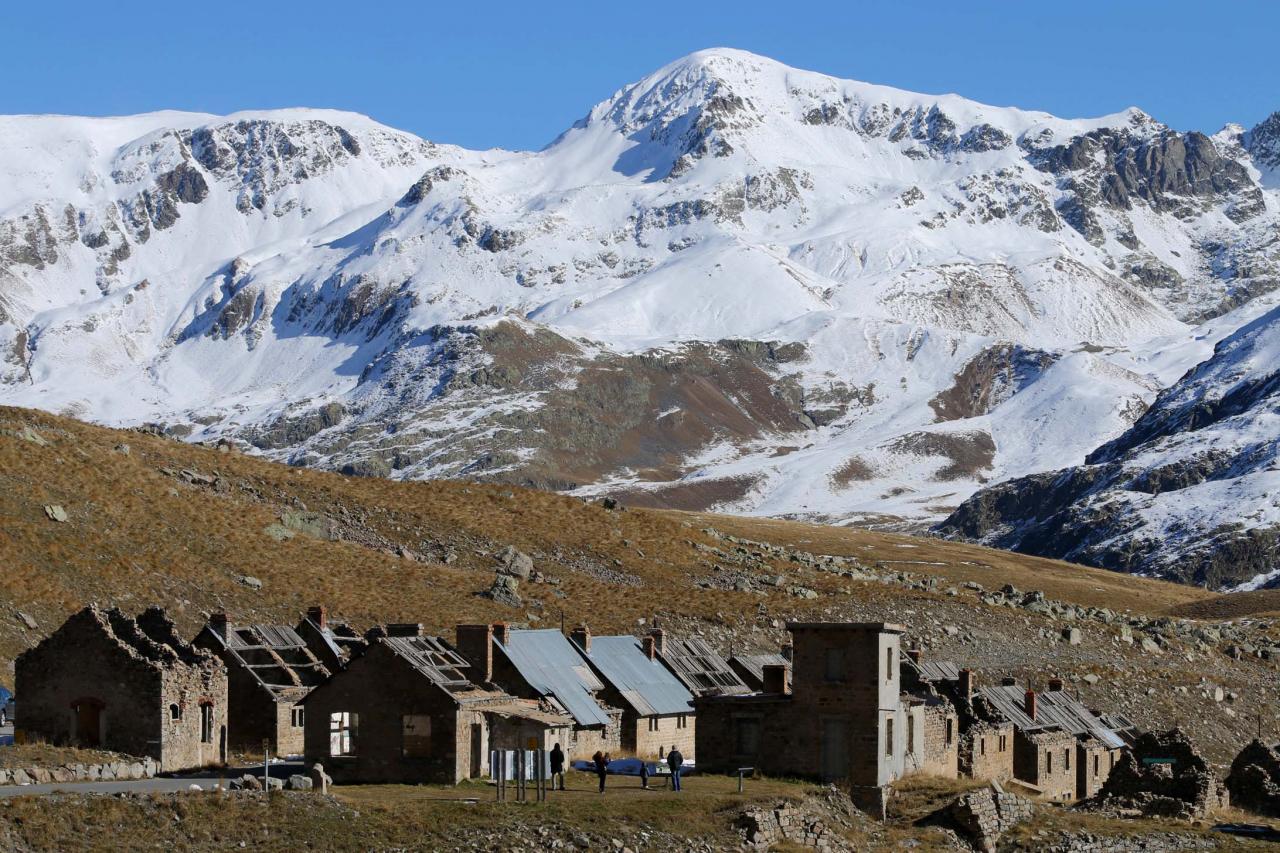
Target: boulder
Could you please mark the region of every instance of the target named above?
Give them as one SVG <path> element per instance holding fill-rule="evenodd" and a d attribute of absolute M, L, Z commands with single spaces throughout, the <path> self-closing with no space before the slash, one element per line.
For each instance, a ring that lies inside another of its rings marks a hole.
<path fill-rule="evenodd" d="M 533 559 L 513 546 L 508 546 L 496 554 L 495 558 L 499 564 L 499 573 L 516 577 L 522 580 L 529 578 L 534 568 Z"/>
<path fill-rule="evenodd" d="M 300 791 L 312 790 L 313 786 L 312 780 L 308 775 L 295 774 L 288 777 L 285 784 L 285 788 L 289 790 Z"/>
<path fill-rule="evenodd" d="M 60 505 L 55 504 L 53 505 L 46 505 L 42 508 L 47 517 L 54 522 L 63 523 L 67 522 L 69 518 L 65 509 Z"/>
<path fill-rule="evenodd" d="M 331 779 L 327 774 L 322 764 L 317 762 L 310 769 L 308 774 L 312 784 L 312 789 L 323 794 L 327 794 L 329 787 L 332 783 Z"/>

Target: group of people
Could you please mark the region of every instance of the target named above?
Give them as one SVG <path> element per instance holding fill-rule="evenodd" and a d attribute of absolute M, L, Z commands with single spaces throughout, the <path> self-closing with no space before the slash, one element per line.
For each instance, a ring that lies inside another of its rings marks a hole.
<path fill-rule="evenodd" d="M 549 755 L 552 786 L 553 790 L 565 790 L 565 754 L 558 742 Z M 665 759 L 670 770 L 671 785 L 674 791 L 678 792 L 682 790 L 681 771 L 684 761 L 682 754 L 674 744 Z M 592 758 L 592 765 L 599 781 L 599 793 L 605 793 L 609 764 L 612 759 L 608 753 L 597 750 Z M 649 789 L 649 762 L 642 760 L 640 766 L 640 779 L 642 788 Z"/>

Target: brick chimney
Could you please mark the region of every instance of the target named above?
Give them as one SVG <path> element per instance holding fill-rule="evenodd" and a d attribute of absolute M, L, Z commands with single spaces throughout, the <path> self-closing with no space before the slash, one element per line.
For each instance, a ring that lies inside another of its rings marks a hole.
<path fill-rule="evenodd" d="M 973 669 L 964 668 L 959 671 L 958 687 L 960 694 L 967 700 L 972 700 L 975 687 L 975 681 Z"/>
<path fill-rule="evenodd" d="M 789 661 L 794 661 L 794 645 L 789 642 L 780 646 L 780 655 L 785 659 Z"/>
<path fill-rule="evenodd" d="M 763 692 L 771 694 L 790 694 L 790 666 L 778 664 L 766 664 L 763 668 Z"/>
<path fill-rule="evenodd" d="M 1033 722 L 1037 720 L 1037 695 L 1034 690 L 1028 689 L 1025 694 L 1024 701 L 1024 712 Z"/>
<path fill-rule="evenodd" d="M 665 631 L 660 628 L 655 628 L 649 633 L 654 643 L 654 649 L 655 655 L 661 655 L 665 654 Z"/>
<path fill-rule="evenodd" d="M 589 627 L 584 624 L 574 628 L 570 635 L 571 640 L 584 652 L 589 654 L 591 650 L 591 633 Z"/>
<path fill-rule="evenodd" d="M 1004 676 L 1001 680 L 1001 686 L 1015 686 L 1017 682 L 1015 678 L 1011 676 Z"/>
<path fill-rule="evenodd" d="M 420 623 L 391 623 L 386 626 L 387 635 L 393 637 L 419 637 L 423 635 L 423 625 Z"/>
<path fill-rule="evenodd" d="M 468 676 L 475 683 L 483 684 L 492 681 L 494 656 L 493 649 L 494 634 L 492 625 L 487 624 L 456 625 L 455 634 L 457 652 L 472 666 Z"/>
<path fill-rule="evenodd" d="M 922 650 L 918 647 L 914 647 L 907 650 L 907 656 L 913 663 L 918 664 L 922 661 Z"/>
<path fill-rule="evenodd" d="M 1054 677 L 1049 679 L 1048 684 L 1048 691 L 1053 692 L 1060 692 L 1063 690 L 1064 686 L 1063 680 L 1059 677 Z"/>
<path fill-rule="evenodd" d="M 306 612 L 307 618 L 315 624 L 318 628 L 323 629 L 327 627 L 327 615 L 325 607 L 317 605 L 308 608 Z"/>
<path fill-rule="evenodd" d="M 642 648 L 643 652 L 648 659 L 652 661 L 656 658 L 656 638 L 651 635 L 642 638 Z"/>
<path fill-rule="evenodd" d="M 228 615 L 224 612 L 215 612 L 210 615 L 209 620 L 209 627 L 220 637 L 226 638 L 228 631 Z"/>
<path fill-rule="evenodd" d="M 504 621 L 500 621 L 492 623 L 492 634 L 493 640 L 505 646 L 509 644 L 510 640 L 510 627 L 508 623 Z"/>

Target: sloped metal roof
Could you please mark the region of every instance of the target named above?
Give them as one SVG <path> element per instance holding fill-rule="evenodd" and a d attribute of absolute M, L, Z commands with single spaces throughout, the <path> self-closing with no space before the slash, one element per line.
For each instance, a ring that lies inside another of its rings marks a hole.
<path fill-rule="evenodd" d="M 1036 707 L 1037 717 L 1034 721 L 1025 712 L 1025 688 L 1018 685 L 983 686 L 978 692 L 985 699 L 1003 716 L 1017 727 L 1026 731 L 1036 731 L 1056 727 L 1077 736 L 1086 736 L 1095 738 L 1111 749 L 1125 746 L 1124 740 L 1100 718 L 1065 691 L 1054 690 L 1037 693 Z"/>
<path fill-rule="evenodd" d="M 960 676 L 960 668 L 953 661 L 923 660 L 917 662 L 913 661 L 908 657 L 904 657 L 904 662 L 915 668 L 921 680 L 926 682 L 949 681 L 957 681 Z"/>
<path fill-rule="evenodd" d="M 692 694 L 660 660 L 647 658 L 636 638 L 629 636 L 600 636 L 591 638 L 590 652 L 582 652 L 603 678 L 617 690 L 639 715 L 644 716 L 691 713 Z"/>
<path fill-rule="evenodd" d="M 440 638 L 427 636 L 390 636 L 382 638 L 392 651 L 405 660 L 417 671 L 434 683 L 447 688 L 469 688 L 473 686 L 463 671 L 470 667 L 469 663 L 445 644 Z"/>
<path fill-rule="evenodd" d="M 305 647 L 305 642 L 292 627 L 285 625 L 254 624 L 250 625 L 228 627 L 225 640 L 228 647 L 234 649 L 239 648 L 262 647 L 277 649 L 284 649 Z"/>
<path fill-rule="evenodd" d="M 541 694 L 554 696 L 566 709 L 578 724 L 583 726 L 608 725 L 610 718 L 591 695 L 604 687 L 572 643 L 556 629 L 518 629 L 509 631 L 507 644 L 494 641 L 533 690 Z"/>
<path fill-rule="evenodd" d="M 736 695 L 753 692 L 733 670 L 721 655 L 702 639 L 683 639 L 667 637 L 664 644 L 664 649 L 660 656 L 685 686 L 696 696 Z"/>

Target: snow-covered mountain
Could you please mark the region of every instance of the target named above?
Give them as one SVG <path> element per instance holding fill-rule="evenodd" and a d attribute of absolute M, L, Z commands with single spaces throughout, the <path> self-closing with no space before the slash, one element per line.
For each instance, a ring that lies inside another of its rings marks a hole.
<path fill-rule="evenodd" d="M 1219 343 L 1213 356 L 1162 393 L 1132 428 L 1088 456 L 1085 465 L 1015 479 L 987 488 L 968 500 L 941 526 L 945 532 L 1015 549 L 1209 586 L 1251 589 L 1280 585 L 1280 410 L 1280 309 L 1274 309 Z"/>
<path fill-rule="evenodd" d="M 403 478 L 454 476 L 501 478 L 652 503 L 845 520 L 924 524 L 941 518 L 982 485 L 1082 461 L 1091 449 L 1124 433 L 1161 389 L 1213 351 L 1213 345 L 1278 302 L 1280 118 L 1211 135 L 1175 132 L 1138 110 L 1083 121 L 834 79 L 735 50 L 708 50 L 684 58 L 615 93 L 540 152 L 474 151 L 428 142 L 353 114 L 300 110 L 216 116 L 172 113 L 105 119 L 18 116 L 0 119 L 0 399 L 116 424 L 154 422 L 195 441 L 229 437 L 290 462 Z"/>

